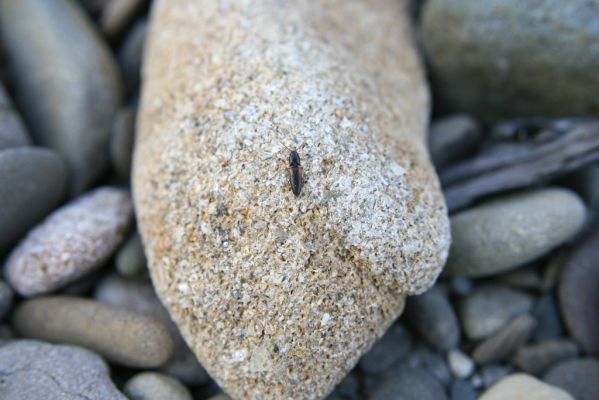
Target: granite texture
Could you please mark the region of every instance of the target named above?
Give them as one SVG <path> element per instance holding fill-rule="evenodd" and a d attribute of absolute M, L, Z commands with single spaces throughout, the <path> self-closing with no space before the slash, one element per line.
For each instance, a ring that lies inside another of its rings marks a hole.
<path fill-rule="evenodd" d="M 429 111 L 429 97 L 409 27 L 405 1 L 367 1 L 315 0 L 299 2 L 264 0 L 250 2 L 155 1 L 145 50 L 144 83 L 134 155 L 133 182 L 137 216 L 155 288 L 183 335 L 209 373 L 234 399 L 319 399 L 327 395 L 401 313 L 406 295 L 422 293 L 435 282 L 447 255 L 450 238 L 445 205 L 426 148 L 425 132 Z M 306 179 L 300 197 L 291 194 L 286 167 L 289 152 L 285 146 L 298 150 Z"/>

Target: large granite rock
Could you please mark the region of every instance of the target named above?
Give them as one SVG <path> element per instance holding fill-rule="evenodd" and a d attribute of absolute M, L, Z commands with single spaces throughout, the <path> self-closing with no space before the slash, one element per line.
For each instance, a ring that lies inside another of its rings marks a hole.
<path fill-rule="evenodd" d="M 280 398 L 313 399 L 325 397 L 402 311 L 405 296 L 423 292 L 434 282 L 446 258 L 450 238 L 446 210 L 424 143 L 429 101 L 419 61 L 413 46 L 404 2 L 394 1 L 327 1 L 283 2 L 268 0 L 223 3 L 177 0 L 155 2 L 145 56 L 144 84 L 133 169 L 133 182 L 137 216 L 156 291 L 204 367 L 234 399 Z M 298 149 L 306 180 L 300 197 L 290 191 L 286 166 L 289 153 L 283 145 Z"/>

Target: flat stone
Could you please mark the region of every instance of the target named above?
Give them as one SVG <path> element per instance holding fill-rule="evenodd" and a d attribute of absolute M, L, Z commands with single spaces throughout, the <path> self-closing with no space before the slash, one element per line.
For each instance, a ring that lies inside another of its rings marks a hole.
<path fill-rule="evenodd" d="M 566 339 L 548 339 L 526 346 L 520 347 L 514 355 L 513 360 L 514 364 L 524 371 L 534 375 L 538 375 L 544 372 L 546 369 L 559 361 L 575 357 L 578 355 L 578 346 L 572 340 Z"/>
<path fill-rule="evenodd" d="M 63 296 L 54 296 L 50 297 L 40 297 L 21 303 L 14 313 L 14 326 L 22 336 L 58 343 L 65 343 L 82 346 L 99 353 L 111 361 L 134 368 L 153 368 L 164 364 L 172 354 L 173 343 L 167 328 L 156 319 L 120 308 L 106 305 L 87 299 Z"/>
<path fill-rule="evenodd" d="M 8 148 L 27 146 L 31 143 L 25 126 L 18 112 L 15 110 L 2 82 L 0 82 L 0 150 Z"/>
<path fill-rule="evenodd" d="M 599 387 L 596 382 L 599 382 L 599 361 L 595 358 L 587 358 L 577 359 L 572 359 L 563 361 L 554 366 L 544 375 L 543 380 L 547 383 L 562 388 L 578 400 L 594 400 L 599 398 Z"/>
<path fill-rule="evenodd" d="M 545 188 L 501 196 L 464 211 L 455 214 L 451 217 L 452 245 L 445 270 L 448 275 L 489 276 L 513 269 L 536 259 L 569 239 L 580 230 L 586 220 L 586 211 L 584 203 L 574 192 L 559 188 Z"/>
<path fill-rule="evenodd" d="M 419 296 L 410 297 L 407 302 L 405 314 L 408 320 L 422 338 L 426 340 L 430 346 L 439 351 L 446 351 L 456 347 L 459 343 L 460 339 L 460 328 L 459 323 L 452 306 L 446 296 L 437 288 L 435 287 Z"/>
<path fill-rule="evenodd" d="M 590 355 L 599 355 L 599 341 L 598 337 L 599 327 L 599 262 L 599 228 L 594 228 L 576 247 L 563 266 L 558 287 L 558 295 L 561 312 L 566 326 L 571 336 L 579 342 L 586 353 Z"/>
<path fill-rule="evenodd" d="M 16 291 L 25 296 L 47 293 L 72 282 L 104 264 L 123 240 L 129 227 L 133 212 L 131 201 L 127 192 L 123 190 L 109 187 L 102 187 L 84 195 L 55 211 L 27 235 L 9 256 L 5 268 L 7 278 Z"/>
<path fill-rule="evenodd" d="M 67 174 L 67 168 L 61 157 L 51 150 L 39 148 L 22 148 L 7 149 L 0 151 L 0 251 L 8 248 L 24 235 L 30 228 L 42 219 L 58 205 L 66 192 Z"/>
<path fill-rule="evenodd" d="M 147 267 L 147 262 L 140 236 L 137 232 L 132 233 L 124 244 L 119 250 L 116 255 L 115 262 L 117 271 L 124 277 L 147 277 L 148 272 Z"/>
<path fill-rule="evenodd" d="M 136 375 L 127 381 L 124 387 L 125 394 L 132 400 L 194 400 L 188 389 L 181 383 L 175 379 L 167 375 L 153 372 L 144 372 Z"/>
<path fill-rule="evenodd" d="M 384 335 L 367 353 L 363 355 L 359 362 L 359 366 L 362 371 L 367 374 L 380 374 L 385 372 L 411 351 L 412 339 L 410 332 L 403 325 L 396 323 L 389 328 Z"/>
<path fill-rule="evenodd" d="M 50 2 L 43 0 L 14 0 L 0 2 L 0 28 L 16 92 L 16 100 L 37 144 L 54 149 L 63 156 L 69 165 L 71 182 L 70 189 L 72 194 L 79 194 L 94 183 L 102 174 L 108 165 L 108 146 L 112 116 L 120 104 L 121 90 L 118 68 L 108 48 L 98 34 L 97 30 L 77 2 L 70 0 L 57 0 Z"/>
<path fill-rule="evenodd" d="M 464 331 L 470 339 L 475 340 L 488 337 L 502 328 L 512 319 L 531 310 L 533 305 L 533 300 L 531 296 L 524 292 L 500 285 L 490 284 L 486 284 L 478 287 L 469 295 L 460 300 L 458 307 L 458 311 L 463 325 Z"/>
<path fill-rule="evenodd" d="M 440 400 L 447 399 L 443 386 L 427 372 L 421 369 L 399 368 L 389 373 L 388 378 L 381 383 L 368 397 L 368 400 L 394 400 L 398 399 L 413 400 Z"/>
<path fill-rule="evenodd" d="M 176 0 L 154 4 L 144 62 L 144 88 L 139 111 L 132 181 L 138 221 L 155 289 L 185 338 L 207 371 L 234 398 L 324 398 L 403 311 L 404 296 L 422 293 L 433 284 L 443 264 L 450 238 L 443 198 L 425 146 L 425 132 L 429 103 L 423 73 L 412 41 L 405 4 L 390 0 L 375 2 L 320 1 L 288 2 L 257 1 L 219 3 Z M 298 150 L 305 180 L 300 196 L 295 197 L 290 188 L 286 165 L 289 153 L 285 146 Z"/>
<path fill-rule="evenodd" d="M 135 112 L 129 108 L 123 108 L 118 111 L 114 117 L 112 125 L 112 131 L 110 143 L 110 156 L 113 167 L 120 177 L 128 178 L 130 173 L 133 148 L 135 125 Z"/>
<path fill-rule="evenodd" d="M 482 138 L 481 129 L 477 121 L 468 115 L 458 114 L 446 117 L 433 121 L 430 129 L 429 138 L 429 148 L 434 165 L 438 168 L 440 168 L 466 155 L 475 148 Z"/>
<path fill-rule="evenodd" d="M 516 399 L 539 400 L 575 400 L 568 393 L 554 386 L 548 385 L 530 375 L 521 373 L 517 373 L 506 377 L 482 394 L 479 400 L 497 400 Z"/>
<path fill-rule="evenodd" d="M 3 400 L 47 400 L 51 399 L 70 400 L 86 399 L 91 400 L 127 400 L 124 396 L 119 392 L 110 379 L 108 366 L 100 357 L 93 353 L 80 347 L 60 345 L 51 345 L 43 342 L 31 340 L 14 340 L 0 347 L 0 392 Z"/>
<path fill-rule="evenodd" d="M 501 118 L 540 115 L 544 116 L 583 115 L 594 116 L 599 110 L 599 100 L 596 95 L 599 90 L 599 77 L 596 73 L 599 48 L 587 44 L 599 42 L 599 11 L 594 1 L 576 0 L 563 4 L 550 0 L 537 1 L 532 11 L 526 3 L 516 0 L 493 0 L 477 2 L 466 0 L 452 1 L 435 0 L 427 2 L 422 14 L 422 30 L 423 42 L 431 67 L 438 99 L 451 110 L 473 113 L 486 121 Z M 571 63 L 564 63 L 564 60 L 577 60 Z"/>
<path fill-rule="evenodd" d="M 534 318 L 529 314 L 524 314 L 514 319 L 510 323 L 495 334 L 485 340 L 476 347 L 472 353 L 472 357 L 476 363 L 482 365 L 494 362 L 499 362 L 510 356 L 515 350 L 525 343 L 530 337 L 534 329 L 536 322 Z"/>

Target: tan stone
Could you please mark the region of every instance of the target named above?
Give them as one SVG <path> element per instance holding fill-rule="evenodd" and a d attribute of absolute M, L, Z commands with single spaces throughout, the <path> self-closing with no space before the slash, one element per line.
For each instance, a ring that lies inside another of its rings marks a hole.
<path fill-rule="evenodd" d="M 518 373 L 507 376 L 482 394 L 479 400 L 568 400 L 575 400 L 571 395 L 559 388 L 545 383 L 530 375 L 522 373 Z"/>
<path fill-rule="evenodd" d="M 234 399 L 315 399 L 325 397 L 402 311 L 405 295 L 423 292 L 434 282 L 446 258 L 449 241 L 448 222 L 444 202 L 425 147 L 425 133 L 430 103 L 420 63 L 413 45 L 404 2 L 392 0 L 350 1 L 339 0 L 223 2 L 173 0 L 155 2 L 144 61 L 144 84 L 133 169 L 134 197 L 140 230 L 146 249 L 151 275 L 159 296 L 207 371 Z M 305 186 L 299 198 L 291 193 L 286 169 L 288 153 L 284 145 L 298 150 L 305 172 Z"/>

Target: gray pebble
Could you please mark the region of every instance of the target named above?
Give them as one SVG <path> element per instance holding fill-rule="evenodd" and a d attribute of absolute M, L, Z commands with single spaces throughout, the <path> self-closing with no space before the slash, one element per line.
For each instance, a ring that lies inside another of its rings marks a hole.
<path fill-rule="evenodd" d="M 450 369 L 453 374 L 455 378 L 461 379 L 469 377 L 474 371 L 475 367 L 473 360 L 461 351 L 456 349 L 452 349 L 447 354 L 447 361 Z"/>
<path fill-rule="evenodd" d="M 143 277 L 148 276 L 147 263 L 142 242 L 138 233 L 134 232 L 129 237 L 123 246 L 118 250 L 115 260 L 116 268 L 119 273 L 120 274 L 125 277 Z"/>
<path fill-rule="evenodd" d="M 435 167 L 440 168 L 460 158 L 465 155 L 475 147 L 481 141 L 481 130 L 479 124 L 471 116 L 462 114 L 453 115 L 434 121 L 431 126 L 429 136 L 429 150 Z"/>
<path fill-rule="evenodd" d="M 128 94 L 131 95 L 137 91 L 139 87 L 141 75 L 141 69 L 145 39 L 147 32 L 147 20 L 142 17 L 129 31 L 125 39 L 118 52 L 118 60 L 123 72 L 125 86 Z"/>
<path fill-rule="evenodd" d="M 97 352 L 112 361 L 134 368 L 148 368 L 157 367 L 165 363 L 173 353 L 173 343 L 167 328 L 156 319 L 120 308 L 106 305 L 87 299 L 62 296 L 40 297 L 21 303 L 14 313 L 14 326 L 21 335 L 51 342 L 72 344 L 81 346 Z"/>
<path fill-rule="evenodd" d="M 474 284 L 471 278 L 466 277 L 462 276 L 456 276 L 451 278 L 450 285 L 451 291 L 454 295 L 462 297 L 467 295 L 471 293 L 474 289 Z"/>
<path fill-rule="evenodd" d="M 599 221 L 599 164 L 595 163 L 575 173 L 568 179 L 568 183 L 572 183 L 573 188 L 578 192 L 588 205 L 591 212 L 591 217 L 594 222 Z"/>
<path fill-rule="evenodd" d="M 31 143 L 25 126 L 20 116 L 14 108 L 1 81 L 0 84 L 0 150 L 13 147 L 18 147 L 27 146 Z"/>
<path fill-rule="evenodd" d="M 0 280 L 0 320 L 4 318 L 8 313 L 12 306 L 14 294 L 12 288 L 4 281 Z"/>
<path fill-rule="evenodd" d="M 516 318 L 498 332 L 485 340 L 476 347 L 472 353 L 472 357 L 477 364 L 482 365 L 502 361 L 513 353 L 516 349 L 524 344 L 530 337 L 534 329 L 536 323 L 533 317 L 527 313 Z"/>
<path fill-rule="evenodd" d="M 89 351 L 76 346 L 51 345 L 43 342 L 31 340 L 17 340 L 0 347 L 0 397 L 4 400 L 48 400 L 52 399 L 69 400 L 126 400 L 110 380 L 108 367 L 100 357 Z"/>
<path fill-rule="evenodd" d="M 335 389 L 327 398 L 327 400 L 339 399 L 350 400 L 360 400 L 360 383 L 358 375 L 354 370 L 347 375 L 335 388 Z"/>
<path fill-rule="evenodd" d="M 485 276 L 494 275 L 520 266 L 536 259 L 569 239 L 580 230 L 586 219 L 586 209 L 584 203 L 574 192 L 559 188 L 546 188 L 502 196 L 451 216 L 452 243 L 445 271 L 448 275 Z"/>
<path fill-rule="evenodd" d="M 50 150 L 39 148 L 23 148 L 0 150 L 0 251 L 6 249 L 13 244 L 27 232 L 30 228 L 58 206 L 66 191 L 67 171 L 66 166 L 60 156 Z"/>
<path fill-rule="evenodd" d="M 110 51 L 102 41 L 92 23 L 78 4 L 71 0 L 21 0 L 0 2 L 0 27 L 16 89 L 16 100 L 38 143 L 53 149 L 65 157 L 70 168 L 71 193 L 78 194 L 95 182 L 108 166 L 108 147 L 111 119 L 120 102 L 121 92 L 119 71 Z"/>
<path fill-rule="evenodd" d="M 444 358 L 441 354 L 431 350 L 426 346 L 420 343 L 419 342 L 400 364 L 408 367 L 409 368 L 421 368 L 429 373 L 440 382 L 445 385 L 449 384 L 452 379 L 452 374 Z"/>
<path fill-rule="evenodd" d="M 432 0 L 427 2 L 422 15 L 422 27 L 424 47 L 430 61 L 437 97 L 452 110 L 471 112 L 487 121 L 511 116 L 534 115 L 552 116 L 575 115 L 596 115 L 599 108 L 599 76 L 596 71 L 599 57 L 599 46 L 593 45 L 599 42 L 599 9 L 595 1 L 577 0 L 562 2 L 551 0 L 537 0 L 531 10 L 530 4 L 517 0 L 490 0 L 473 2 L 469 0 Z"/>
<path fill-rule="evenodd" d="M 412 343 L 412 339 L 410 333 L 403 325 L 396 323 L 389 328 L 385 334 L 359 361 L 359 366 L 362 371 L 367 374 L 379 374 L 385 372 L 403 357 L 409 353 Z"/>
<path fill-rule="evenodd" d="M 541 290 L 542 286 L 542 278 L 538 271 L 533 267 L 524 267 L 519 269 L 498 275 L 495 279 L 496 282 L 510 286 L 518 289 Z"/>
<path fill-rule="evenodd" d="M 578 353 L 578 347 L 575 342 L 567 339 L 548 339 L 528 346 L 520 347 L 514 355 L 513 360 L 514 364 L 524 371 L 534 375 L 538 375 L 542 373 L 548 368 L 560 361 L 571 358 L 576 357 Z"/>
<path fill-rule="evenodd" d="M 425 370 L 409 368 L 397 368 L 390 372 L 388 376 L 372 393 L 368 398 L 370 400 L 440 400 L 447 399 L 443 386 Z"/>
<path fill-rule="evenodd" d="M 408 298 L 405 313 L 407 319 L 419 334 L 423 338 L 435 349 L 442 352 L 454 348 L 459 344 L 460 336 L 460 327 L 456 316 L 452 306 L 445 295 L 436 287 L 435 287 L 421 295 Z"/>
<path fill-rule="evenodd" d="M 595 358 L 584 358 L 580 359 L 572 359 L 561 362 L 554 366 L 544 375 L 543 380 L 547 383 L 561 388 L 567 391 L 577 400 L 595 400 L 599 399 L 599 361 Z"/>
<path fill-rule="evenodd" d="M 510 288 L 498 285 L 490 284 L 486 284 L 480 286 L 471 294 L 463 298 L 459 303 L 458 309 L 466 335 L 473 340 L 485 338 L 496 332 L 506 325 L 510 320 L 519 315 L 531 311 L 533 304 L 533 300 L 531 296 L 523 292 Z"/>
<path fill-rule="evenodd" d="M 112 130 L 110 144 L 110 156 L 112 165 L 121 178 L 128 178 L 130 173 L 134 140 L 135 122 L 135 112 L 129 108 L 121 108 L 115 115 L 112 124 Z"/>
<path fill-rule="evenodd" d="M 483 385 L 486 389 L 492 386 L 508 375 L 512 372 L 512 368 L 506 366 L 498 365 L 489 365 L 481 368 L 481 376 Z"/>
<path fill-rule="evenodd" d="M 552 293 L 548 293 L 539 298 L 534 307 L 533 315 L 537 321 L 537 326 L 533 335 L 533 339 L 537 340 L 562 337 L 564 333 L 564 327 L 556 304 L 555 297 Z"/>
<path fill-rule="evenodd" d="M 128 27 L 134 19 L 143 9 L 147 4 L 149 0 L 110 0 L 103 8 L 100 20 L 100 27 L 106 36 L 111 39 L 115 39 L 128 29 Z"/>
<path fill-rule="evenodd" d="M 193 398 L 190 392 L 185 386 L 175 379 L 167 375 L 153 372 L 142 372 L 131 378 L 124 386 L 124 393 L 132 400 L 192 400 Z"/>
<path fill-rule="evenodd" d="M 477 398 L 476 390 L 473 387 L 468 381 L 460 379 L 454 381 L 451 385 L 450 390 L 450 396 L 451 400 L 476 400 Z"/>

